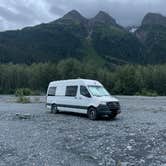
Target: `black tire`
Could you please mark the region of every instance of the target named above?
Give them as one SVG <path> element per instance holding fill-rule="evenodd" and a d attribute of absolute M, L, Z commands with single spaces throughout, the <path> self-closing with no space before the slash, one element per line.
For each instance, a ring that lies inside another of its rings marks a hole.
<path fill-rule="evenodd" d="M 97 120 L 98 118 L 97 112 L 96 108 L 92 107 L 91 106 L 88 110 L 87 114 L 89 119 L 92 120 Z"/>
<path fill-rule="evenodd" d="M 116 118 L 117 114 L 115 113 L 110 114 L 112 115 L 108 115 L 109 117 L 109 119 L 113 119 Z"/>
<path fill-rule="evenodd" d="M 51 107 L 51 113 L 56 114 L 58 113 L 57 105 L 55 104 L 54 103 Z"/>

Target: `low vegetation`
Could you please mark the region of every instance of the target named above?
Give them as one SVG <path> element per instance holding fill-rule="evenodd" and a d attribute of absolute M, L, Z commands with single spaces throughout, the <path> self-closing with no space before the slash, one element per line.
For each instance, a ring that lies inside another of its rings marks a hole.
<path fill-rule="evenodd" d="M 20 89 L 16 89 L 15 94 L 17 96 L 28 96 L 33 95 L 33 93 L 31 89 L 27 88 L 18 88 Z"/>
<path fill-rule="evenodd" d="M 137 92 L 136 95 L 137 96 L 150 96 L 154 97 L 158 96 L 157 92 L 155 91 L 150 90 L 148 91 L 145 89 L 144 88 L 141 92 Z"/>
<path fill-rule="evenodd" d="M 32 95 L 34 91 L 38 91 L 45 93 L 49 82 L 55 80 L 69 79 L 82 78 L 93 79 L 101 81 L 107 88 L 112 94 L 131 95 L 144 95 L 153 96 L 162 95 L 166 95 L 166 65 L 149 65 L 145 66 L 137 65 L 127 65 L 110 68 L 99 67 L 91 62 L 87 63 L 88 62 L 81 63 L 80 61 L 73 59 L 68 59 L 58 62 L 60 63 L 41 63 L 29 65 L 7 64 L 0 65 L 0 93 L 14 93 L 18 96 L 21 96 L 20 101 L 24 100 L 24 96 Z"/>
<path fill-rule="evenodd" d="M 24 103 L 22 104 L 30 103 L 30 98 L 25 96 L 18 96 L 17 101 L 19 103 Z"/>

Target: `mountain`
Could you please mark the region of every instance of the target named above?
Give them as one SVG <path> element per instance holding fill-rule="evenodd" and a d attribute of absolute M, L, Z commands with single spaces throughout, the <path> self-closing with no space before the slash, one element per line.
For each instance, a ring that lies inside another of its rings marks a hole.
<path fill-rule="evenodd" d="M 136 32 L 136 34 L 137 38 L 141 41 L 144 46 L 146 51 L 145 54 L 145 62 L 148 63 L 153 64 L 157 64 L 166 63 L 166 17 L 165 17 L 160 14 L 152 13 L 148 13 L 144 18 L 141 25 Z"/>
<path fill-rule="evenodd" d="M 151 25 L 149 26 L 154 25 L 161 25 L 166 27 L 166 17 L 162 16 L 161 14 L 153 13 L 149 13 L 146 15 L 145 16 L 143 19 L 142 24 L 144 26 L 146 26 Z"/>
<path fill-rule="evenodd" d="M 108 25 L 117 26 L 119 25 L 117 24 L 115 19 L 110 16 L 110 15 L 103 11 L 100 11 L 95 17 L 89 20 L 89 21 L 92 26 L 96 24 L 102 24 L 110 26 Z"/>
<path fill-rule="evenodd" d="M 42 24 L 32 27 L 27 27 L 21 30 L 9 31 L 4 32 L 0 32 L 0 63 L 24 63 L 28 64 L 41 62 L 54 61 L 56 62 L 63 59 L 70 58 L 70 57 L 85 61 L 90 61 L 97 64 L 110 66 L 112 64 L 140 63 L 144 63 L 144 47 L 141 43 L 136 36 L 130 33 L 124 28 L 116 23 L 116 20 L 106 13 L 107 12 L 100 11 L 94 18 L 88 19 L 84 17 L 76 10 L 72 10 L 61 18 L 54 21 L 46 24 Z"/>
<path fill-rule="evenodd" d="M 86 24 L 88 20 L 84 17 L 77 11 L 75 10 L 73 10 L 71 11 L 65 15 L 64 16 L 61 20 L 63 19 L 63 20 L 67 19 L 65 20 L 70 20 L 77 21 L 79 23 L 85 23 Z"/>

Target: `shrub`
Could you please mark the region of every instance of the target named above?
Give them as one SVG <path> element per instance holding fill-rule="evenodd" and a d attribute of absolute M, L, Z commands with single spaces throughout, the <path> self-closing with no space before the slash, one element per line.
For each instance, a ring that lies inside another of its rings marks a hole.
<path fill-rule="evenodd" d="M 141 92 L 137 92 L 136 95 L 139 96 L 150 96 L 154 97 L 158 96 L 157 92 L 155 91 L 149 90 L 149 91 L 145 89 L 141 89 L 143 90 Z"/>
<path fill-rule="evenodd" d="M 22 104 L 30 103 L 30 98 L 28 97 L 23 96 L 19 96 L 17 100 L 18 103 L 24 103 Z"/>
<path fill-rule="evenodd" d="M 29 96 L 33 94 L 33 92 L 28 88 L 19 88 L 21 89 L 17 89 L 15 92 L 15 95 L 18 96 Z"/>

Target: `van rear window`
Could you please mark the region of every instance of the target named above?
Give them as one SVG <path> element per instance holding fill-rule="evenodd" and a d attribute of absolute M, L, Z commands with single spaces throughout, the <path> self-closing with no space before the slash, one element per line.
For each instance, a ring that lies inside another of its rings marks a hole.
<path fill-rule="evenodd" d="M 78 86 L 68 86 L 67 85 L 66 90 L 65 96 L 69 96 L 74 97 L 78 94 L 77 93 Z"/>
<path fill-rule="evenodd" d="M 56 87 L 50 87 L 48 91 L 48 96 L 55 96 L 56 94 Z"/>

